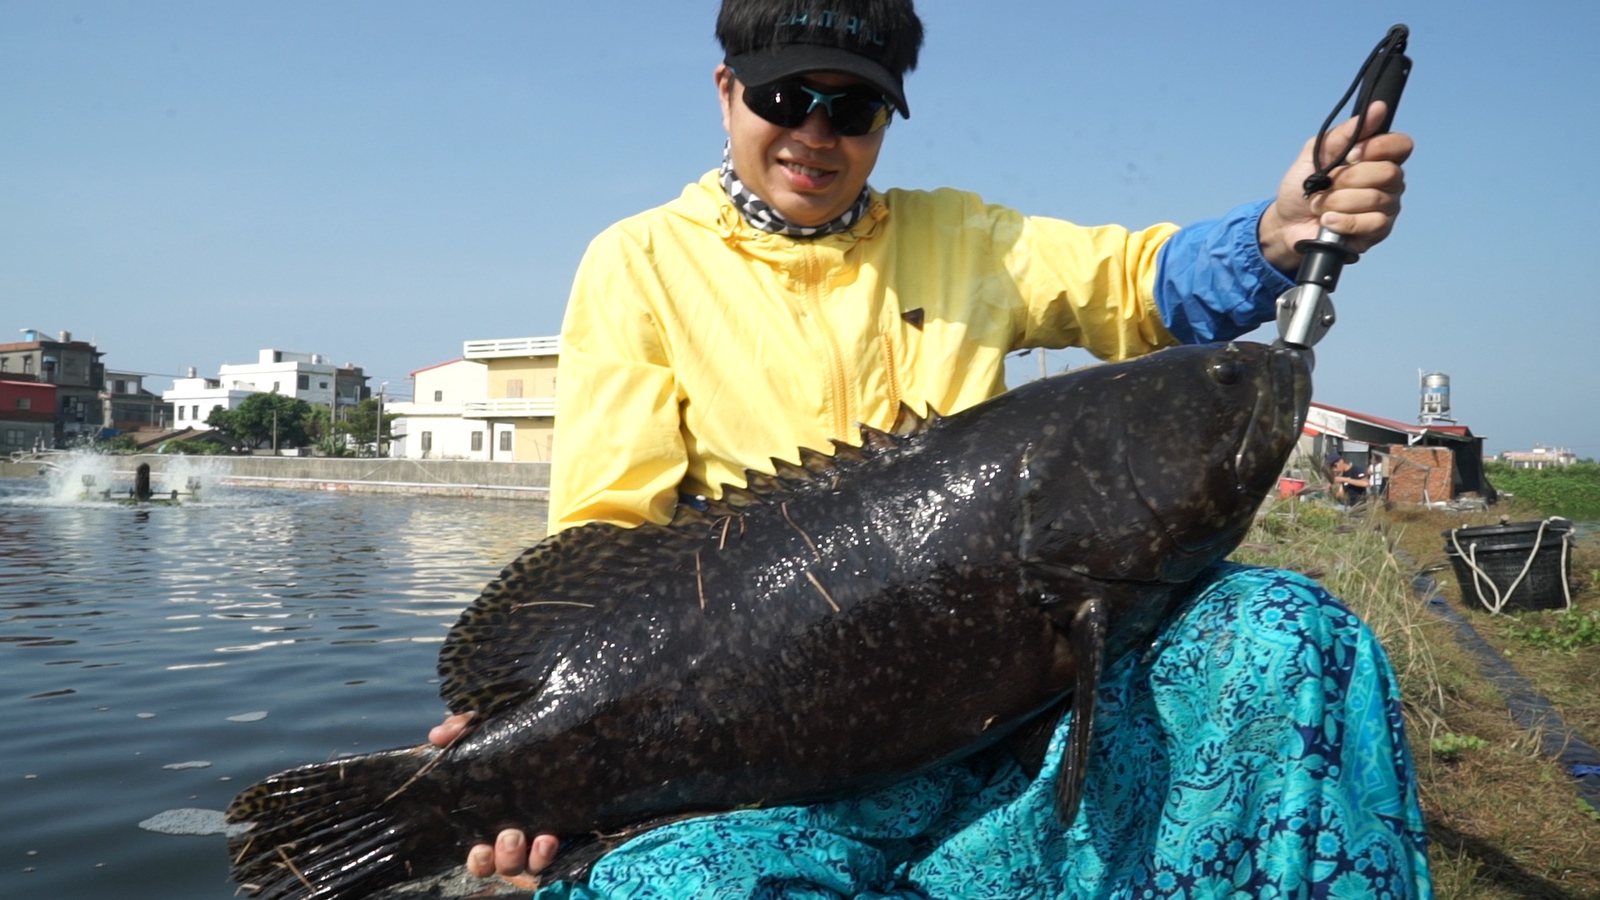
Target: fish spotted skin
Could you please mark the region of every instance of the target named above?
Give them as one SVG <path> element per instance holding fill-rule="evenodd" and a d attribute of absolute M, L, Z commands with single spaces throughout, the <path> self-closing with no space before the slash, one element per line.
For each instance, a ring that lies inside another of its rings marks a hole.
<path fill-rule="evenodd" d="M 1238 545 L 1298 436 L 1310 394 L 1309 370 L 1296 352 L 1253 344 L 1186 347 L 1033 382 L 954 416 L 907 422 L 893 435 L 864 428 L 862 448 L 836 443 L 833 456 L 808 450 L 724 494 L 705 514 L 686 512 L 670 526 L 587 525 L 553 536 L 520 556 L 466 610 L 440 652 L 441 693 L 453 712 L 475 711 L 478 727 L 448 750 L 403 749 L 289 770 L 249 788 L 229 806 L 228 821 L 255 825 L 230 841 L 234 878 L 259 897 L 350 898 L 449 866 L 506 826 L 563 835 L 563 855 L 551 873 L 572 876 L 616 842 L 664 820 L 749 806 L 805 803 L 859 794 L 978 752 L 1087 686 L 1082 613 L 1103 614 L 1106 660 L 1152 638 L 1199 574 Z"/>

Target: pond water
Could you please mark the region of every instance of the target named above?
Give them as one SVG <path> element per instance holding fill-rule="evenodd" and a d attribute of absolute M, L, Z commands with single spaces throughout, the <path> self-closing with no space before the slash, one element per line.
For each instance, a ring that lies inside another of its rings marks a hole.
<path fill-rule="evenodd" d="M 234 897 L 222 835 L 176 835 L 145 830 L 139 823 L 175 809 L 222 810 L 237 791 L 281 769 L 334 756 L 420 743 L 444 713 L 434 680 L 438 646 L 459 612 L 509 559 L 544 535 L 542 503 L 259 491 L 206 492 L 201 502 L 175 507 L 136 508 L 76 500 L 42 481 L 0 478 L 0 767 L 0 897 L 197 899 Z"/>

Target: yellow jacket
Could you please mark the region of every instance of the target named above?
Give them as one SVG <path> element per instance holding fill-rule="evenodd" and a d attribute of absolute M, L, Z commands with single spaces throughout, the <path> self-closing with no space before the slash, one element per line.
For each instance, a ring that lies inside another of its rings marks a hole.
<path fill-rule="evenodd" d="M 796 460 L 799 446 L 827 450 L 830 437 L 860 443 L 856 422 L 889 428 L 901 402 L 947 415 L 1004 391 L 1004 355 L 1019 348 L 1081 346 L 1104 359 L 1123 359 L 1174 344 L 1153 299 L 1159 249 L 1177 226 L 1161 225 L 1133 232 L 1118 226 L 1085 227 L 984 204 L 977 195 L 950 190 L 873 192 L 869 213 L 849 232 L 807 240 L 769 234 L 747 226 L 712 171 L 668 204 L 616 223 L 592 241 L 578 269 L 562 328 L 550 509 L 551 532 L 595 520 L 631 525 L 669 520 L 680 493 L 719 496 L 722 483 L 743 484 L 745 467 L 771 472 L 770 456 Z"/>

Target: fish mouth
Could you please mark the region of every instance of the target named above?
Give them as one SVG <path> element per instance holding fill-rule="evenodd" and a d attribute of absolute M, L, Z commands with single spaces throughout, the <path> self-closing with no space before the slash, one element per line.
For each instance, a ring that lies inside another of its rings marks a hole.
<path fill-rule="evenodd" d="M 1198 556 L 1238 543 L 1246 533 L 1262 500 L 1275 484 L 1303 429 L 1312 389 L 1310 365 L 1304 354 L 1292 348 L 1270 347 L 1257 383 L 1253 407 L 1233 453 L 1232 484 L 1222 489 L 1233 496 L 1215 498 L 1223 508 L 1217 528 L 1198 540 L 1163 514 L 1161 505 L 1135 487 L 1135 492 L 1178 552 Z M 1123 461 L 1136 486 L 1138 482 L 1131 454 Z"/>
<path fill-rule="evenodd" d="M 1261 379 L 1256 395 L 1256 403 L 1234 457 L 1234 475 L 1240 496 L 1247 501 L 1257 494 L 1264 495 L 1277 480 L 1304 426 L 1312 391 L 1310 362 L 1302 351 L 1287 347 L 1271 347 L 1268 352 L 1266 377 Z"/>

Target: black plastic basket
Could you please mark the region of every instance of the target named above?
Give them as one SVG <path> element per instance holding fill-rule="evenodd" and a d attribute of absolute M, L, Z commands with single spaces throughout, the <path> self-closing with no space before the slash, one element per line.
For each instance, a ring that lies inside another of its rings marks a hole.
<path fill-rule="evenodd" d="M 1568 519 L 1554 517 L 1547 520 L 1478 527 L 1464 527 L 1443 532 L 1446 550 L 1460 585 L 1463 599 L 1469 602 L 1474 598 L 1493 613 L 1506 609 L 1530 610 L 1564 608 L 1568 605 L 1570 568 L 1570 543 L 1574 526 Z M 1479 572 L 1472 571 L 1474 562 Z"/>

